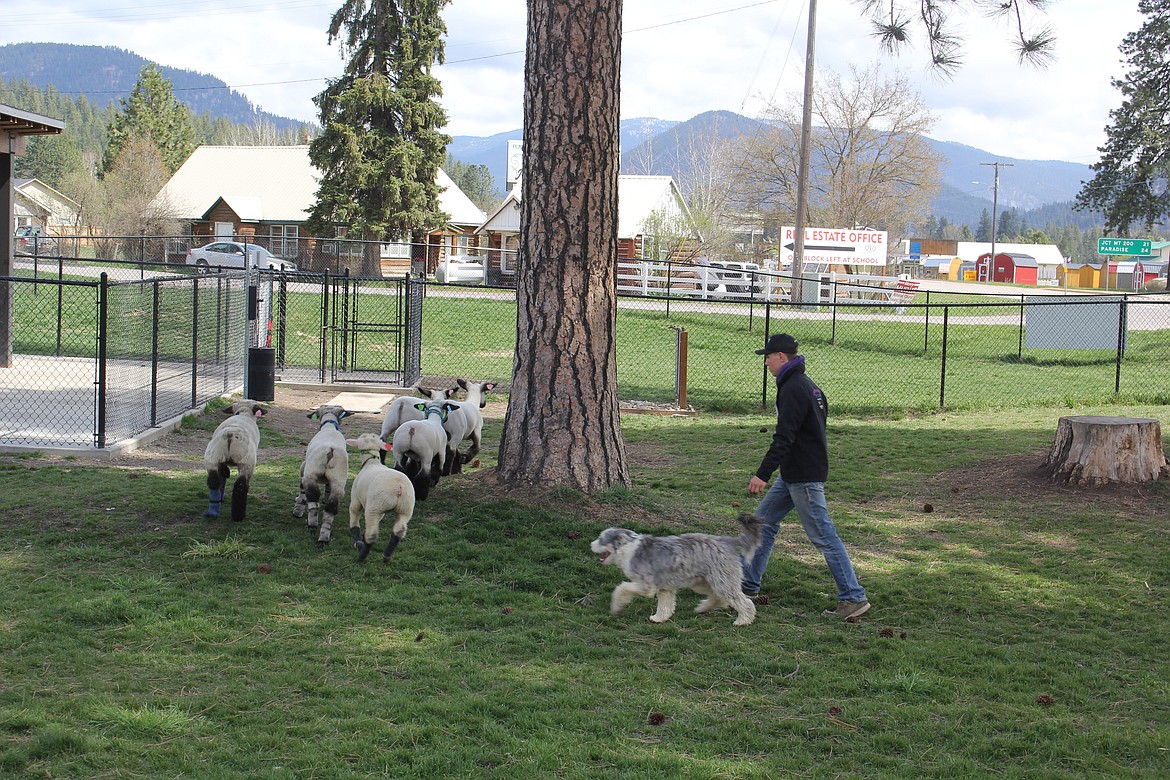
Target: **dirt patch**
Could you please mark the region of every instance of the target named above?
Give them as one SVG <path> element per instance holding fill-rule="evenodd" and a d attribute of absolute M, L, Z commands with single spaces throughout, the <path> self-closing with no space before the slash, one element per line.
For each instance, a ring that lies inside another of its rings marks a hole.
<path fill-rule="evenodd" d="M 1082 485 L 1052 479 L 1050 473 L 1043 465 L 1048 453 L 1047 448 L 1031 452 L 1001 457 L 924 478 L 918 492 L 904 497 L 895 503 L 909 503 L 914 511 L 932 512 L 969 513 L 986 504 L 989 497 L 998 496 L 1010 500 L 1022 507 L 1055 501 L 1078 503 L 1091 506 L 1103 504 L 1136 517 L 1153 517 L 1165 514 L 1162 505 L 1166 483 Z"/>

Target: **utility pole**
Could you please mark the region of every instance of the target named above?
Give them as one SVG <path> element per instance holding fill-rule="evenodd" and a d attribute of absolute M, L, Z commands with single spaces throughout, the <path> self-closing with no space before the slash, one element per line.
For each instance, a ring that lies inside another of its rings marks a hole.
<path fill-rule="evenodd" d="M 792 268 L 791 299 L 793 303 L 802 302 L 802 286 L 805 224 L 807 220 L 808 183 L 811 148 L 812 119 L 814 84 L 814 59 L 815 29 L 817 0 L 809 0 L 808 23 L 802 119 L 802 127 L 800 139 L 794 245 Z"/>
<path fill-rule="evenodd" d="M 999 172 L 1000 167 L 1012 167 L 1013 164 L 997 161 L 989 163 L 981 163 L 981 165 L 994 166 L 993 203 L 992 225 L 991 246 L 991 254 L 987 269 L 986 279 L 984 281 L 991 282 L 993 278 L 993 269 L 995 261 L 997 232 Z"/>

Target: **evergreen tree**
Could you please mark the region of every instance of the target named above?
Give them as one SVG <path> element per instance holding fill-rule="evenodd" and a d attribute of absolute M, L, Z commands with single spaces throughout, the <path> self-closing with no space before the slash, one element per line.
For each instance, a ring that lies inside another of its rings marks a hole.
<path fill-rule="evenodd" d="M 1005 242 L 1009 242 L 1014 241 L 1016 237 L 1020 235 L 1022 227 L 1022 223 L 1018 210 L 1014 207 L 1001 212 L 996 229 L 996 241 Z"/>
<path fill-rule="evenodd" d="M 981 212 L 979 222 L 974 233 L 976 241 L 983 242 L 990 242 L 992 238 L 992 218 L 988 209 L 984 208 Z"/>
<path fill-rule="evenodd" d="M 1170 92 L 1170 5 L 1163 0 L 1139 0 L 1138 10 L 1148 18 L 1138 30 L 1127 35 L 1119 48 L 1129 65 L 1125 77 L 1112 80 L 1124 97 L 1122 105 L 1110 113 L 1111 124 L 1106 127 L 1107 141 L 1100 149 L 1101 160 L 1090 166 L 1095 173 L 1076 197 L 1077 209 L 1098 209 L 1105 213 L 1105 232 L 1127 236 L 1131 224 L 1138 223 L 1150 230 L 1170 214 L 1170 115 L 1166 110 L 1166 97 Z"/>
<path fill-rule="evenodd" d="M 931 236 L 934 238 L 943 238 L 944 234 L 950 224 L 949 220 L 944 216 L 940 216 L 937 221 L 936 232 Z"/>
<path fill-rule="evenodd" d="M 927 219 L 924 228 L 924 232 L 927 237 L 933 239 L 939 238 L 940 232 L 938 222 L 938 218 L 932 213 Z"/>
<path fill-rule="evenodd" d="M 1001 15 L 1016 26 L 1012 34 L 1018 59 L 1044 65 L 1053 57 L 1055 38 L 1049 26 L 1026 29 L 1020 7 L 1029 5 L 1042 8 L 1047 0 L 970 0 L 966 2 L 959 0 L 854 0 L 873 24 L 875 34 L 887 51 L 896 52 L 911 42 L 911 29 L 917 22 L 925 33 L 932 66 L 945 74 L 958 70 L 962 61 L 960 49 L 962 38 L 955 34 L 949 24 L 949 14 L 952 9 L 962 10 L 963 5 L 976 7 L 993 17 Z"/>
<path fill-rule="evenodd" d="M 144 66 L 129 97 L 120 100 L 121 110 L 115 113 L 109 125 L 108 142 L 102 164 L 102 174 L 109 172 L 124 147 L 136 138 L 147 138 L 158 148 L 166 171 L 173 174 L 197 146 L 194 126 L 189 109 L 174 97 L 169 80 L 163 77 L 156 64 Z"/>
<path fill-rule="evenodd" d="M 34 136 L 28 140 L 26 154 L 14 158 L 15 176 L 19 178 L 35 178 L 61 192 L 62 183 L 71 173 L 85 170 L 85 166 L 81 153 L 72 137 L 63 133 L 58 135 Z"/>
<path fill-rule="evenodd" d="M 448 153 L 444 167 L 448 175 L 470 200 L 483 210 L 488 211 L 498 203 L 503 196 L 496 187 L 493 177 L 488 166 L 482 164 L 474 165 L 463 162 L 454 158 Z"/>
<path fill-rule="evenodd" d="M 447 119 L 437 99 L 443 91 L 431 68 L 443 62 L 445 25 L 439 12 L 450 0 L 346 0 L 330 21 L 328 41 L 340 40 L 348 59 L 343 74 L 313 99 L 320 110 L 322 132 L 309 145 L 310 160 L 321 171 L 321 182 L 307 225 L 317 235 L 332 235 L 336 225 L 345 229 L 350 237 L 379 241 L 410 235 L 420 241 L 425 230 L 441 226 L 448 217 L 439 209 L 436 176 L 451 138 L 440 131 Z M 377 244 L 369 244 L 360 272 L 369 275 L 380 274 Z"/>

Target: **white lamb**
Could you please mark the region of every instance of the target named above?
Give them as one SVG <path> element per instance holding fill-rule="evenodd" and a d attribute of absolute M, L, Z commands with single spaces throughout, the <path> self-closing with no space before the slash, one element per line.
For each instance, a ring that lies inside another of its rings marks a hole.
<path fill-rule="evenodd" d="M 410 480 L 401 472 L 388 468 L 379 462 L 379 455 L 389 447 L 377 434 L 363 433 L 356 439 L 347 439 L 346 443 L 352 448 L 363 453 L 362 465 L 351 486 L 350 519 L 350 530 L 354 545 L 358 552 L 358 562 L 364 561 L 379 535 L 380 522 L 387 513 L 395 512 L 395 519 L 392 535 L 385 549 L 383 561 L 387 562 L 396 547 L 405 536 L 415 506 L 415 492 Z M 363 534 L 359 523 L 364 516 L 365 530 Z"/>
<path fill-rule="evenodd" d="M 293 517 L 305 517 L 307 507 L 307 526 L 310 533 L 316 535 L 318 545 L 322 546 L 331 542 L 331 528 L 344 494 L 348 475 L 348 455 L 345 438 L 340 429 L 340 421 L 351 414 L 341 406 L 325 404 L 308 414 L 308 418 L 319 421 L 319 429 L 307 446 L 300 477 L 300 492 L 294 502 Z M 319 523 L 319 508 L 322 516 Z"/>
<path fill-rule="evenodd" d="M 418 403 L 415 407 L 424 414 L 424 419 L 405 422 L 393 434 L 392 450 L 394 455 L 394 467 L 408 476 L 413 484 L 418 500 L 426 500 L 431 487 L 436 484 L 443 471 L 446 455 L 448 435 L 443 426 L 450 410 L 455 407 L 455 403 L 445 402 Z"/>
<path fill-rule="evenodd" d="M 225 486 L 233 466 L 238 469 L 238 475 L 233 487 L 231 506 L 232 521 L 240 521 L 245 517 L 250 482 L 257 463 L 260 434 L 256 420 L 267 412 L 256 400 L 244 399 L 235 402 L 223 410 L 231 416 L 218 426 L 207 445 L 204 458 L 209 492 L 209 506 L 205 516 L 218 518 Z"/>
<path fill-rule="evenodd" d="M 426 404 L 430 402 L 442 402 L 450 398 L 459 388 L 455 387 L 436 389 L 426 389 L 417 385 L 414 389 L 421 394 L 426 394 L 428 398 L 412 396 L 401 396 L 395 399 L 387 409 L 381 428 L 381 437 L 383 441 L 390 442 L 393 433 L 403 424 L 412 420 L 421 420 L 425 417 L 418 408 L 418 404 Z"/>
<path fill-rule="evenodd" d="M 498 385 L 494 382 L 477 383 L 459 379 L 458 384 L 466 393 L 466 400 L 456 402 L 456 408 L 451 410 L 444 425 L 448 435 L 448 442 L 446 450 L 446 463 L 443 474 L 447 475 L 461 472 L 462 464 L 472 462 L 481 445 L 483 419 L 481 410 L 486 404 L 486 394 Z M 471 440 L 471 445 L 466 453 L 460 455 L 458 449 L 464 440 Z"/>

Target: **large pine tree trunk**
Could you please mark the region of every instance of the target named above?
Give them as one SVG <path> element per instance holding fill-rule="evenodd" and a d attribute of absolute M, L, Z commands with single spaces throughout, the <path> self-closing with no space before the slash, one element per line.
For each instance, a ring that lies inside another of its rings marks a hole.
<path fill-rule="evenodd" d="M 516 352 L 509 405 L 499 455 L 499 473 L 507 483 L 571 487 L 590 493 L 629 481 L 620 429 L 615 356 L 617 213 L 621 0 L 529 0 L 525 92 L 520 255 L 517 278 L 518 307 Z"/>
<path fill-rule="evenodd" d="M 1141 483 L 1164 478 L 1168 472 L 1168 462 L 1161 442 L 1159 421 L 1155 419 L 1093 416 L 1066 416 L 1059 419 L 1055 440 L 1044 465 L 1055 480 L 1098 486 L 1113 483 Z"/>

